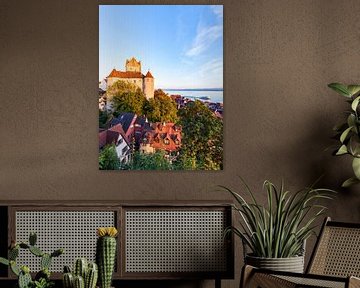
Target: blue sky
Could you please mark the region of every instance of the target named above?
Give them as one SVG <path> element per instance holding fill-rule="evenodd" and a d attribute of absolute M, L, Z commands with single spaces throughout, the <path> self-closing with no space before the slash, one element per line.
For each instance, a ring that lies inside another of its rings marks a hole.
<path fill-rule="evenodd" d="M 104 79 L 114 69 L 125 71 L 125 60 L 134 56 L 137 60 L 141 61 L 143 75 L 150 69 L 154 77 L 156 88 L 223 88 L 223 9 L 222 5 L 99 5 L 99 80 Z"/>

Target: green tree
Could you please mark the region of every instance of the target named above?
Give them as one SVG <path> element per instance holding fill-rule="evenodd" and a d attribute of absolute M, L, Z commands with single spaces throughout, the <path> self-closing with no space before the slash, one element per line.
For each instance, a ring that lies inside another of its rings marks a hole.
<path fill-rule="evenodd" d="M 106 128 L 106 125 L 108 121 L 110 115 L 107 115 L 109 114 L 105 111 L 101 111 L 99 108 L 99 128 Z"/>
<path fill-rule="evenodd" d="M 117 154 L 115 145 L 113 143 L 112 145 L 108 145 L 104 147 L 104 149 L 100 152 L 99 157 L 99 169 L 102 170 L 119 170 L 120 168 L 120 161 Z"/>
<path fill-rule="evenodd" d="M 116 116 L 121 113 L 124 112 L 130 112 L 134 113 L 138 115 L 144 115 L 144 105 L 145 107 L 147 101 L 143 93 L 138 91 L 139 92 L 125 92 L 121 94 L 113 96 L 112 100 L 114 112 L 113 111 L 114 116 Z"/>
<path fill-rule="evenodd" d="M 132 163 L 130 166 L 132 171 L 133 170 L 171 170 L 172 168 L 171 164 L 170 163 L 165 157 L 165 152 L 163 151 L 158 151 L 152 154 L 146 154 L 138 152 L 135 152 L 133 156 Z"/>
<path fill-rule="evenodd" d="M 126 81 L 119 80 L 116 82 L 107 89 L 107 97 L 110 97 L 110 101 L 114 95 L 121 95 L 122 93 L 131 92 L 141 92 L 141 90 L 134 84 L 130 82 Z"/>
<path fill-rule="evenodd" d="M 183 109 L 179 110 L 180 122 L 182 129 L 182 145 L 180 150 L 180 154 L 177 160 L 176 167 L 179 169 L 191 169 L 214 170 L 222 169 L 223 163 L 223 122 L 214 115 L 212 111 L 205 106 L 201 101 L 196 100 L 195 102 L 190 103 Z"/>
<path fill-rule="evenodd" d="M 164 92 L 160 89 L 154 91 L 154 98 L 150 99 L 145 107 L 145 113 L 150 122 L 172 122 L 176 123 L 178 120 L 176 102 L 170 98 L 169 95 Z"/>
<path fill-rule="evenodd" d="M 196 156 L 190 156 L 185 153 L 185 149 L 181 152 L 180 152 L 176 159 L 177 160 L 173 163 L 174 169 L 175 170 L 192 170 L 201 169 L 197 167 L 200 165 L 197 162 Z"/>
<path fill-rule="evenodd" d="M 119 80 L 109 87 L 107 93 L 107 98 L 112 104 L 113 114 L 116 118 L 121 112 L 130 112 L 135 113 L 139 115 L 144 115 L 144 107 L 147 103 L 146 96 L 142 93 L 141 89 L 134 84 L 126 81 Z"/>

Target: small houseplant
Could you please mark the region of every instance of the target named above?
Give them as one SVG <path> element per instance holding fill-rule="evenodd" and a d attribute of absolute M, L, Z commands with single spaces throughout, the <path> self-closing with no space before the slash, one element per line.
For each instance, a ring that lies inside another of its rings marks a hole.
<path fill-rule="evenodd" d="M 360 98 L 360 85 L 346 85 L 339 83 L 332 83 L 327 86 L 332 89 L 342 96 L 346 97 L 347 101 L 350 105 L 350 110 L 346 112 L 347 116 L 346 122 L 343 123 L 334 127 L 334 129 L 337 133 L 336 138 L 338 138 L 340 143 L 334 152 L 334 155 L 344 155 L 349 154 L 352 158 L 352 166 L 354 174 L 354 177 L 352 177 L 343 182 L 342 186 L 345 187 L 360 183 L 360 110 L 359 106 Z"/>
<path fill-rule="evenodd" d="M 247 192 L 251 198 L 251 201 L 247 201 L 239 194 L 228 188 L 221 186 L 233 196 L 236 203 L 232 207 L 240 214 L 240 227 L 229 227 L 225 232 L 232 232 L 241 238 L 245 247 L 248 247 L 251 253 L 244 255 L 245 259 L 245 263 L 257 267 L 275 270 L 280 270 L 303 273 L 304 264 L 304 248 L 305 242 L 314 232 L 315 224 L 315 220 L 324 213 L 326 207 L 318 204 L 318 200 L 325 199 L 331 199 L 331 195 L 334 191 L 326 189 L 305 188 L 294 193 L 285 190 L 283 185 L 278 189 L 274 184 L 267 180 L 263 183 L 267 194 L 267 201 L 266 206 L 261 205 L 255 198 L 251 190 L 242 179 Z"/>
<path fill-rule="evenodd" d="M 63 249 L 58 249 L 50 253 L 45 253 L 36 245 L 37 237 L 36 233 L 30 233 L 29 239 L 29 243 L 22 242 L 16 243 L 12 243 L 9 249 L 8 254 L 8 259 L 0 257 L 0 263 L 6 265 L 10 266 L 11 271 L 18 277 L 18 288 L 50 288 L 55 284 L 50 279 L 51 274 L 49 269 L 53 258 L 62 255 L 64 251 Z M 30 273 L 30 269 L 27 265 L 19 266 L 16 261 L 19 254 L 20 249 L 28 250 L 32 254 L 40 258 L 40 264 L 41 270 L 36 274 L 33 280 Z"/>
<path fill-rule="evenodd" d="M 115 261 L 116 255 L 116 249 L 117 243 L 116 239 L 118 232 L 115 227 L 101 227 L 97 229 L 98 240 L 97 238 L 96 253 L 96 261 L 98 266 L 99 278 L 99 288 L 111 288 L 112 277 L 114 270 Z"/>
<path fill-rule="evenodd" d="M 98 268 L 96 263 L 90 262 L 85 258 L 77 258 L 74 264 L 73 272 L 69 266 L 64 266 L 64 271 L 62 279 L 63 281 L 63 288 L 95 288 L 97 283 L 98 275 Z"/>

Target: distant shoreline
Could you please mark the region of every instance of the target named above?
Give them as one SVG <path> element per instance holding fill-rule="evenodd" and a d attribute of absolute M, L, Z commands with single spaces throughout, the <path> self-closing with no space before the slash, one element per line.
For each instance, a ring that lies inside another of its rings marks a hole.
<path fill-rule="evenodd" d="M 204 101 L 218 103 L 223 103 L 223 96 L 224 92 L 222 88 L 204 88 L 202 89 L 173 89 L 175 90 L 169 89 L 164 89 L 163 91 L 168 94 L 171 95 L 180 95 L 184 97 L 191 98 Z"/>
<path fill-rule="evenodd" d="M 208 88 L 192 89 L 184 89 L 186 88 L 178 89 L 170 89 L 170 88 L 168 89 L 158 88 L 165 91 L 171 90 L 169 91 L 223 91 L 223 88 Z"/>

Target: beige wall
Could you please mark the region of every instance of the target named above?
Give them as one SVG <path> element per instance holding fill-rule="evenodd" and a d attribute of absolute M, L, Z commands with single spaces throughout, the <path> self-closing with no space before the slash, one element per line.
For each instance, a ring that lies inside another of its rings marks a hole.
<path fill-rule="evenodd" d="M 143 81 L 144 93 L 147 99 L 154 98 L 154 78 L 144 78 Z"/>
<path fill-rule="evenodd" d="M 108 199 L 145 200 L 149 199 L 184 200 L 230 199 L 225 195 L 212 189 L 215 183 L 237 188 L 241 185 L 237 175 L 244 177 L 260 199 L 266 199 L 261 187 L 264 179 L 270 179 L 278 183 L 283 179 L 291 190 L 308 184 L 325 172 L 321 185 L 339 190 L 338 198 L 327 213 L 340 221 L 360 221 L 360 186 L 345 191 L 337 187 L 352 171 L 347 158 L 333 158 L 325 148 L 331 144 L 332 126 L 341 120 L 346 106 L 343 99 L 329 90 L 326 85 L 331 82 L 360 82 L 360 22 L 356 20 L 360 12 L 360 2 L 356 0 L 305 0 L 301 1 L 279 0 L 243 0 L 209 1 L 197 0 L 196 3 L 225 3 L 225 27 L 225 75 L 224 79 L 225 97 L 225 170 L 218 172 L 110 172 L 98 171 L 97 108 L 98 78 L 98 1 L 81 0 L 76 1 L 2 0 L 0 4 L 0 118 L 1 131 L 0 158 L 0 199 L 66 199 L 71 200 Z M 169 0 L 138 0 L 131 3 L 174 3 Z M 238 287 L 239 272 L 235 281 L 226 281 L 224 287 Z M 236 270 L 240 270 L 241 256 L 238 248 Z M 194 287 L 212 287 L 211 281 Z M 194 3 L 190 0 L 182 0 L 181 3 Z M 105 1 L 109 4 L 116 1 Z"/>
<path fill-rule="evenodd" d="M 125 64 L 126 68 L 126 71 L 141 72 L 141 63 L 139 62 L 137 63 L 129 62 Z"/>
<path fill-rule="evenodd" d="M 142 92 L 143 90 L 143 79 L 141 78 L 122 78 L 110 77 L 109 79 L 108 77 L 107 83 L 108 87 L 112 86 L 115 82 L 119 81 L 119 80 L 128 82 L 133 84 L 137 86 Z"/>

